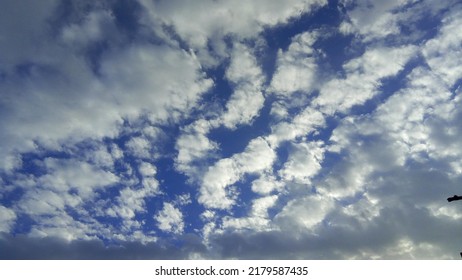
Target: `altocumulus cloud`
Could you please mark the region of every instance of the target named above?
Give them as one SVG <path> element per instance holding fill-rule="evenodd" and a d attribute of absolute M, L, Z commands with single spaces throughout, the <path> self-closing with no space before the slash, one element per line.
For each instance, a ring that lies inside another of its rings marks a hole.
<path fill-rule="evenodd" d="M 447 203 L 446 198 L 462 191 L 462 160 L 461 93 L 462 4 L 458 0 L 439 1 L 260 0 L 256 1 L 125 1 L 6 1 L 0 5 L 0 259 L 195 259 L 200 258 L 285 259 L 454 259 L 462 248 L 462 203 Z"/>

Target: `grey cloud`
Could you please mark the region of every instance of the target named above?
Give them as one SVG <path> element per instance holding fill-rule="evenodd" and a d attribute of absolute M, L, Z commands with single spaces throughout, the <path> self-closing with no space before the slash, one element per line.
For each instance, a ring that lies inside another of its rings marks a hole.
<path fill-rule="evenodd" d="M 160 242 L 143 244 L 139 242 L 125 242 L 114 245 L 105 245 L 101 240 L 76 240 L 69 242 L 55 237 L 34 238 L 21 235 L 13 236 L 5 234 L 0 234 L 0 259 L 19 260 L 27 260 L 42 259 L 57 260 L 61 259 L 72 260 L 119 260 L 154 259 L 187 259 L 197 255 L 203 255 L 206 251 L 197 236 L 191 235 L 183 235 L 178 241 L 183 245 L 180 247 L 167 243 Z"/>
<path fill-rule="evenodd" d="M 289 227 L 282 231 L 244 233 L 232 232 L 216 235 L 211 238 L 213 248 L 220 258 L 261 259 L 398 259 L 459 259 L 459 252 L 462 248 L 462 241 L 459 237 L 462 227 L 461 223 L 448 218 L 444 219 L 432 216 L 427 210 L 409 205 L 398 207 L 391 205 L 380 211 L 380 215 L 365 224 L 357 223 L 354 217 L 329 215 L 326 222 L 317 228 L 315 234 L 308 232 L 295 237 Z M 336 225 L 335 221 L 342 221 Z"/>

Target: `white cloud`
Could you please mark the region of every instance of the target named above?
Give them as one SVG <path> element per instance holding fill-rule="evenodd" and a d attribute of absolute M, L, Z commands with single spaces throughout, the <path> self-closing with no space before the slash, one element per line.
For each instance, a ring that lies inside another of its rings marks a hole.
<path fill-rule="evenodd" d="M 200 189 L 198 201 L 207 207 L 223 209 L 229 209 L 234 203 L 233 192 L 227 187 L 239 180 L 240 174 L 237 166 L 234 160 L 230 158 L 226 158 L 220 160 L 208 169 L 203 178 L 203 181 Z"/>
<path fill-rule="evenodd" d="M 106 210 L 106 214 L 113 217 L 119 217 L 125 220 L 127 224 L 133 223 L 136 213 L 145 213 L 146 211 L 145 199 L 160 194 L 159 183 L 155 177 L 157 170 L 156 166 L 148 162 L 144 161 L 139 164 L 138 170 L 141 176 L 141 184 L 137 186 L 138 181 L 132 181 L 125 182 L 126 187 L 120 190 L 119 196 L 109 204 L 109 208 Z"/>
<path fill-rule="evenodd" d="M 216 112 L 216 115 L 210 119 L 198 119 L 193 123 L 184 128 L 181 135 L 177 138 L 176 147 L 178 151 L 178 155 L 175 161 L 177 170 L 182 172 L 189 176 L 191 180 L 196 181 L 207 170 L 202 170 L 197 166 L 201 166 L 200 162 L 204 162 L 208 159 L 213 157 L 214 153 L 218 150 L 218 144 L 212 141 L 208 138 L 208 134 L 214 129 L 223 126 L 234 130 L 239 125 L 248 124 L 257 116 L 264 103 L 264 97 L 261 91 L 264 80 L 261 70 L 257 64 L 256 59 L 248 47 L 241 44 L 236 44 L 233 50 L 230 64 L 226 71 L 226 77 L 231 83 L 234 89 L 230 97 L 225 106 L 227 108 L 222 112 Z"/>
<path fill-rule="evenodd" d="M 192 124 L 183 129 L 182 134 L 177 138 L 175 147 L 179 153 L 175 159 L 175 165 L 176 169 L 187 174 L 190 177 L 195 178 L 199 176 L 200 170 L 197 170 L 200 165 L 196 163 L 205 160 L 212 155 L 218 148 L 218 144 L 210 140 L 207 136 L 212 126 L 210 122 L 203 119 L 199 119 Z"/>
<path fill-rule="evenodd" d="M 41 224 L 33 225 L 31 230 L 28 235 L 33 238 L 56 237 L 68 241 L 77 240 L 75 239 L 85 240 L 89 240 L 94 239 L 97 234 L 102 234 L 99 232 L 100 228 L 92 228 L 92 225 L 86 221 L 86 223 L 73 219 L 71 216 L 64 212 L 63 212 L 58 215 L 56 215 L 49 217 L 40 221 Z"/>
<path fill-rule="evenodd" d="M 201 215 L 201 219 L 204 221 L 209 221 L 213 220 L 216 216 L 216 212 L 215 212 L 211 210 L 208 209 L 204 211 Z"/>
<path fill-rule="evenodd" d="M 349 21 L 343 22 L 340 27 L 340 30 L 345 33 L 349 33 L 355 31 L 364 36 L 364 40 L 368 41 L 379 38 L 383 38 L 389 35 L 396 35 L 400 33 L 399 19 L 395 11 L 412 2 L 416 2 L 413 0 L 381 0 L 372 2 L 366 0 L 354 1 L 344 0 L 342 4 L 348 7 L 353 6 L 353 9 L 348 11 L 347 13 Z"/>
<path fill-rule="evenodd" d="M 407 77 L 408 81 L 406 87 L 400 90 L 379 106 L 371 118 L 351 118 L 335 129 L 331 139 L 335 145 L 331 146 L 331 150 L 345 149 L 358 151 L 358 157 L 367 162 L 370 167 L 375 166 L 383 171 L 397 166 L 401 166 L 410 160 L 424 164 L 430 159 L 444 162 L 447 166 L 446 173 L 453 175 L 460 174 L 458 158 L 462 153 L 459 147 L 455 144 L 461 136 L 456 120 L 460 114 L 458 107 L 461 99 L 453 94 L 443 80 L 429 70 L 418 66 Z M 362 137 L 354 136 L 361 130 Z M 364 158 L 370 151 L 371 158 Z M 359 151 L 368 151 L 368 153 L 362 153 Z"/>
<path fill-rule="evenodd" d="M 192 202 L 191 195 L 188 193 L 184 193 L 186 194 L 178 195 L 175 202 L 176 204 L 181 206 L 191 204 Z"/>
<path fill-rule="evenodd" d="M 234 204 L 235 194 L 233 190 L 228 187 L 238 181 L 244 174 L 251 173 L 260 173 L 270 169 L 276 158 L 275 152 L 269 145 L 267 141 L 260 137 L 250 140 L 250 142 L 242 153 L 238 153 L 229 158 L 222 159 L 208 169 L 203 178 L 198 201 L 208 207 L 223 209 L 228 209 Z"/>
<path fill-rule="evenodd" d="M 284 184 L 283 181 L 278 181 L 274 176 L 265 174 L 264 175 L 253 181 L 251 187 L 252 191 L 258 194 L 263 195 L 267 195 L 275 191 L 280 191 L 283 187 Z"/>
<path fill-rule="evenodd" d="M 274 195 L 271 196 L 263 197 L 255 199 L 252 203 L 252 207 L 247 217 L 240 218 L 226 217 L 223 218 L 222 227 L 226 230 L 250 230 L 259 232 L 260 231 L 270 230 L 272 228 L 271 221 L 268 216 L 268 209 L 272 207 L 276 203 L 278 196 Z"/>
<path fill-rule="evenodd" d="M 101 188 L 111 185 L 119 181 L 117 176 L 110 172 L 101 170 L 85 162 L 81 162 L 73 159 L 67 160 L 59 160 L 51 158 L 47 158 L 45 161 L 45 165 L 48 170 L 48 174 L 42 176 L 37 179 L 38 185 L 43 188 L 47 188 L 59 192 L 67 192 L 74 189 L 84 200 L 90 198 L 95 194 L 95 190 Z"/>
<path fill-rule="evenodd" d="M 351 219 L 347 219 L 341 218 L 337 221 L 334 217 L 331 221 L 334 225 L 338 221 L 340 226 L 347 227 L 354 231 L 355 223 L 351 223 L 351 220 L 352 219 L 361 224 L 369 223 L 380 216 L 380 211 L 383 207 L 380 203 L 379 199 L 370 196 L 366 193 L 361 199 L 351 204 L 346 206 L 339 211 L 346 215 Z"/>
<path fill-rule="evenodd" d="M 422 153 L 429 153 L 437 156 L 438 154 L 443 155 L 450 147 L 439 142 L 438 139 L 443 137 L 444 134 L 438 135 L 433 135 L 433 121 L 438 119 L 451 120 L 457 114 L 455 110 L 456 100 L 452 101 L 451 93 L 441 80 L 432 73 L 422 68 L 415 68 L 408 77 L 409 80 L 408 87 L 401 90 L 378 108 L 377 112 L 376 129 L 380 129 L 384 125 L 389 135 L 393 137 L 394 141 L 401 143 L 407 147 L 407 154 L 417 161 Z M 446 157 L 453 152 L 446 153 Z M 448 125 L 448 129 L 452 125 Z"/>
<path fill-rule="evenodd" d="M 231 63 L 226 72 L 226 78 L 234 84 L 234 91 L 226 105 L 226 112 L 221 116 L 220 120 L 225 127 L 232 128 L 236 128 L 236 125 L 244 124 L 248 124 L 256 117 L 263 106 L 264 98 L 261 91 L 264 80 L 261 70 L 258 66 L 255 58 L 247 47 L 239 44 L 235 46 L 231 56 Z"/>
<path fill-rule="evenodd" d="M 180 37 L 196 48 L 205 48 L 210 39 L 216 53 L 221 54 L 226 47 L 221 40 L 225 35 L 234 35 L 241 39 L 248 37 L 252 37 L 259 33 L 265 27 L 288 22 L 292 18 L 297 17 L 318 7 L 326 5 L 328 1 L 322 0 L 305 0 L 273 1 L 260 0 L 254 1 L 224 1 L 218 2 L 210 0 L 195 1 L 194 3 L 185 3 L 181 1 L 172 1 L 154 2 L 147 0 L 140 2 L 151 12 L 150 15 L 155 21 L 161 21 L 169 25 L 173 26 Z"/>
<path fill-rule="evenodd" d="M 212 82 L 203 76 L 198 62 L 194 55 L 166 47 L 136 46 L 126 49 L 106 52 L 101 61 L 101 77 L 95 76 L 82 55 L 73 55 L 73 51 L 50 41 L 51 50 L 57 48 L 52 59 L 43 58 L 44 61 L 31 63 L 31 68 L 27 83 L 21 83 L 19 77 L 12 75 L 8 82 L 0 85 L 1 91 L 12 92 L 8 100 L 4 99 L 0 100 L 0 107 L 3 108 L 0 120 L 0 126 L 3 132 L 0 138 L 2 157 L 13 158 L 19 153 L 35 149 L 37 144 L 53 149 L 59 149 L 64 141 L 68 145 L 88 138 L 97 139 L 116 136 L 123 118 L 133 119 L 146 114 L 153 123 L 163 122 L 169 119 L 174 121 L 186 115 L 196 103 L 201 95 L 210 88 Z M 51 72 L 60 73 L 59 77 Z M 14 164 L 8 164 L 10 170 Z M 38 52 L 37 59 L 41 58 Z"/>
<path fill-rule="evenodd" d="M 259 137 L 251 140 L 246 148 L 243 153 L 236 154 L 232 157 L 235 161 L 241 173 L 258 173 L 270 169 L 272 165 L 276 159 L 276 155 L 275 151 L 271 148 L 268 142 L 262 137 Z"/>
<path fill-rule="evenodd" d="M 445 198 L 458 192 L 462 176 L 462 116 L 460 44 L 461 6 L 458 0 L 436 1 L 377 0 L 340 1 L 337 13 L 327 16 L 321 29 L 303 23 L 317 20 L 320 14 L 309 17 L 310 11 L 329 3 L 325 0 L 253 1 L 129 1 L 124 13 L 135 7 L 136 22 L 118 13 L 114 1 L 63 4 L 58 1 L 3 1 L 0 12 L 0 137 L 0 198 L 8 203 L 0 207 L 0 231 L 5 236 L 18 231 L 39 242 L 62 239 L 71 244 L 108 240 L 134 250 L 145 250 L 147 242 L 157 242 L 156 231 L 165 231 L 167 243 L 170 235 L 181 235 L 183 247 L 165 245 L 160 252 L 181 251 L 177 256 L 232 258 L 439 258 L 452 258 L 453 244 L 447 241 L 461 235 L 461 204 L 447 204 Z M 247 146 L 228 156 L 233 147 L 221 146 L 227 155 L 220 156 L 221 128 L 229 135 L 249 139 Z M 198 206 L 205 208 L 200 217 L 192 217 L 191 230 L 185 223 L 186 210 Z M 176 149 L 175 169 L 190 179 L 180 185 L 171 170 L 172 148 Z M 271 133 L 257 136 L 250 125 L 257 118 Z M 161 187 L 156 174 L 165 184 L 179 187 L 174 193 Z M 8 238 L 0 237 L 0 247 L 10 246 Z M 271 75 L 273 62 L 275 70 L 270 82 L 265 80 L 265 74 Z M 363 54 L 351 59 L 351 55 L 363 50 Z M 150 205 L 162 205 L 157 213 Z M 197 218 L 205 225 L 195 228 Z M 349 36 L 339 37 L 336 28 Z M 9 200 L 21 192 L 21 198 Z"/>
<path fill-rule="evenodd" d="M 314 88 L 317 66 L 315 57 L 315 52 L 312 46 L 315 42 L 317 38 L 317 32 L 305 32 L 294 37 L 287 51 L 279 50 L 278 54 L 276 71 L 269 86 L 268 91 L 272 92 L 278 95 L 287 96 L 295 92 L 300 91 L 308 93 Z"/>
<path fill-rule="evenodd" d="M 255 216 L 250 216 L 252 217 L 237 218 L 225 217 L 223 221 L 223 227 L 226 231 L 227 230 L 231 229 L 235 231 L 246 230 L 257 231 L 264 231 L 264 230 L 269 228 L 270 222 L 269 220 L 264 218 Z"/>
<path fill-rule="evenodd" d="M 452 86 L 462 78 L 462 71 L 459 66 L 461 65 L 462 61 L 460 53 L 460 46 L 462 42 L 462 36 L 460 31 L 460 27 L 462 23 L 462 19 L 461 18 L 462 14 L 459 10 L 455 9 L 453 13 L 452 13 L 444 19 L 443 24 L 439 32 L 439 35 L 427 42 L 423 47 L 422 51 L 426 60 L 434 72 L 441 76 L 444 81 L 450 86 Z"/>
<path fill-rule="evenodd" d="M 36 215 L 54 215 L 58 214 L 63 211 L 66 205 L 65 197 L 55 192 L 48 190 L 36 190 L 26 193 L 24 196 L 21 203 L 21 209 L 25 211 L 26 213 Z"/>
<path fill-rule="evenodd" d="M 0 206 L 0 232 L 4 232 L 9 233 L 13 226 L 17 217 L 14 211 L 5 207 L 1 205 Z"/>
<path fill-rule="evenodd" d="M 339 199 L 353 197 L 363 192 L 369 182 L 369 178 L 373 169 L 369 164 L 369 162 L 363 160 L 359 160 L 355 157 L 362 151 L 355 151 L 355 153 L 349 158 L 339 163 L 335 166 L 334 170 L 330 172 L 330 176 L 324 179 L 317 187 L 318 192 L 326 196 Z"/>
<path fill-rule="evenodd" d="M 275 219 L 280 228 L 289 229 L 289 227 L 294 234 L 305 234 L 306 231 L 314 230 L 316 225 L 320 224 L 326 217 L 329 212 L 333 210 L 334 206 L 334 202 L 331 198 L 319 195 L 311 195 L 292 200 L 284 207 L 280 213 L 276 215 Z"/>
<path fill-rule="evenodd" d="M 290 152 L 289 157 L 283 168 L 280 172 L 285 181 L 289 181 L 293 180 L 297 183 L 307 184 L 311 184 L 311 178 L 317 174 L 321 169 L 321 164 L 323 160 L 324 156 L 324 148 L 322 142 L 314 142 L 293 144 L 293 148 Z"/>
<path fill-rule="evenodd" d="M 88 151 L 84 151 L 85 155 L 87 161 L 99 167 L 104 168 L 113 169 L 115 161 L 116 159 L 117 161 L 117 154 L 113 155 L 109 152 L 108 147 L 105 145 L 98 145 L 93 149 L 89 149 Z"/>
<path fill-rule="evenodd" d="M 405 65 L 416 53 L 416 48 L 413 46 L 403 46 L 396 48 L 380 48 L 367 50 L 362 56 L 351 60 L 343 66 L 347 74 L 346 79 L 334 79 L 329 81 L 321 87 L 320 94 L 315 100 L 314 104 L 320 107 L 323 112 L 330 115 L 339 112 L 345 113 L 356 105 L 360 105 L 378 93 L 378 88 L 380 85 L 381 79 L 398 74 L 403 69 Z"/>
<path fill-rule="evenodd" d="M 110 151 L 112 156 L 115 160 L 123 158 L 124 154 L 124 153 L 116 144 L 112 144 L 110 147 Z"/>
<path fill-rule="evenodd" d="M 427 67 L 417 67 L 408 74 L 405 86 L 386 100 L 374 111 L 366 115 L 346 117 L 334 130 L 330 141 L 339 146 L 331 150 L 339 152 L 342 159 L 337 161 L 328 174 L 318 179 L 316 189 L 321 196 L 334 198 L 344 207 L 337 207 L 326 216 L 326 233 L 334 227 L 337 231 L 348 232 L 352 235 L 358 235 L 358 228 L 368 236 L 376 231 L 377 243 L 382 243 L 376 247 L 367 245 L 350 256 L 356 258 L 425 258 L 424 256 L 437 255 L 446 256 L 444 243 L 447 238 L 436 238 L 431 234 L 426 234 L 430 229 L 422 230 L 420 226 L 437 224 L 448 229 L 448 236 L 453 234 L 450 224 L 461 218 L 455 214 L 460 207 L 456 205 L 444 205 L 446 197 L 457 191 L 460 180 L 460 173 L 456 167 L 462 150 L 455 144 L 461 139 L 460 126 L 456 124 L 460 114 L 459 106 L 460 100 L 458 91 L 451 92 L 443 78 Z M 392 252 L 393 248 L 400 248 L 404 251 L 399 254 Z M 393 235 L 394 230 L 399 230 L 399 234 Z M 418 232 L 414 231 L 414 227 L 420 227 Z"/>
<path fill-rule="evenodd" d="M 272 127 L 272 132 L 269 136 L 265 137 L 272 147 L 277 147 L 281 142 L 293 140 L 297 138 L 302 137 L 315 132 L 319 128 L 325 126 L 325 117 L 321 111 L 308 107 L 302 111 L 302 112 L 295 116 L 289 121 L 283 121 L 276 124 Z"/>
<path fill-rule="evenodd" d="M 58 159 L 46 158 L 43 166 L 48 172 L 44 175 L 36 178 L 32 176 L 26 186 L 23 181 L 14 181 L 15 185 L 23 187 L 25 192 L 16 206 L 19 212 L 29 215 L 36 223 L 30 232 L 30 236 L 43 237 L 50 236 L 62 238 L 67 240 L 82 239 L 90 239 L 100 236 L 110 237 L 121 233 L 126 234 L 140 228 L 141 224 L 137 221 L 131 221 L 137 213 L 145 211 L 144 199 L 158 194 L 159 185 L 155 177 L 155 167 L 147 163 L 141 164 L 142 171 L 145 176 L 138 188 L 126 187 L 120 190 L 120 195 L 111 198 L 110 204 L 101 196 L 106 190 L 116 184 L 131 183 L 122 179 L 107 171 L 102 170 L 88 163 L 72 159 Z M 107 216 L 122 218 L 123 228 L 111 229 L 110 225 L 95 219 L 96 216 Z M 148 240 L 150 236 L 146 235 L 142 240 Z"/>
<path fill-rule="evenodd" d="M 247 86 L 254 87 L 258 89 L 264 81 L 261 70 L 257 64 L 256 59 L 252 53 L 252 49 L 242 44 L 236 43 L 233 47 L 231 54 L 231 60 L 230 64 L 225 73 L 227 79 L 237 86 Z"/>
<path fill-rule="evenodd" d="M 170 203 L 164 202 L 163 208 L 155 218 L 158 224 L 159 229 L 171 233 L 182 234 L 184 230 L 184 225 L 183 216 L 182 212 L 178 209 L 174 207 L 174 205 Z"/>
<path fill-rule="evenodd" d="M 385 0 L 370 1 L 364 0 L 354 1 L 347 0 L 341 1 L 341 5 L 346 9 L 346 17 L 339 27 L 339 31 L 344 34 L 353 34 L 362 41 L 368 43 L 374 43 L 378 41 L 387 42 L 419 42 L 426 41 L 429 30 L 421 23 L 424 21 L 428 22 L 434 20 L 438 20 L 444 17 L 449 8 L 453 11 L 457 11 L 460 7 L 460 3 L 456 0 L 439 1 L 423 0 L 393 0 L 389 1 Z"/>
<path fill-rule="evenodd" d="M 235 129 L 237 124 L 248 124 L 256 117 L 263 106 L 264 100 L 263 94 L 259 91 L 256 91 L 252 89 L 238 88 L 234 92 L 230 99 L 226 105 L 226 113 L 222 117 L 223 123 L 226 127 Z"/>
<path fill-rule="evenodd" d="M 277 201 L 278 197 L 277 195 L 271 195 L 273 196 L 268 196 L 255 199 L 252 203 L 252 208 L 250 214 L 257 217 L 268 218 L 268 209 L 275 205 L 276 201 Z"/>
<path fill-rule="evenodd" d="M 146 212 L 145 203 L 146 198 L 154 196 L 158 194 L 158 181 L 152 178 L 148 178 L 143 181 L 143 186 L 140 188 L 126 187 L 120 191 L 120 195 L 116 199 L 116 203 L 105 212 L 110 216 L 115 217 L 121 217 L 122 219 L 129 220 L 135 218 L 136 213 L 141 213 Z"/>
<path fill-rule="evenodd" d="M 148 162 L 142 162 L 139 166 L 139 170 L 140 174 L 144 177 L 153 177 L 156 175 L 157 171 L 156 167 L 150 163 Z"/>
<path fill-rule="evenodd" d="M 100 230 L 102 226 L 91 216 L 96 207 L 95 203 L 100 197 L 100 191 L 104 192 L 109 187 L 118 182 L 119 178 L 112 173 L 101 169 L 94 165 L 73 159 L 60 159 L 46 158 L 43 163 L 43 168 L 46 168 L 47 174 L 38 177 L 28 176 L 26 181 L 21 179 L 13 181 L 14 186 L 23 187 L 24 193 L 16 205 L 18 213 L 26 214 L 35 222 L 29 235 L 39 237 L 54 236 L 68 240 L 93 238 L 97 235 L 104 235 L 109 233 Z M 77 214 L 81 219 L 73 218 L 69 213 Z M 89 203 L 94 206 L 89 207 Z"/>
<path fill-rule="evenodd" d="M 194 106 L 202 93 L 208 90 L 212 84 L 211 80 L 205 78 L 201 70 L 201 66 L 193 54 L 170 48 L 146 45 L 132 47 L 119 52 L 108 53 L 103 62 L 101 68 L 105 84 L 107 84 L 120 108 L 129 118 L 136 118 L 145 112 L 153 123 L 169 118 L 176 120 Z"/>

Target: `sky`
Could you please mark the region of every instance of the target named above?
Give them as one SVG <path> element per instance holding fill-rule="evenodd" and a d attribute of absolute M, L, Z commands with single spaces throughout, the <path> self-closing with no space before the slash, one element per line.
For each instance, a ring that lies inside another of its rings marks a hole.
<path fill-rule="evenodd" d="M 193 1 L 171 0 L 41 0 L 2 0 L 0 10 L 0 259 L 427 259 L 458 259 L 462 246 L 462 203 L 446 201 L 449 196 L 462 193 L 462 1 L 458 0 L 283 0 L 199 0 Z"/>

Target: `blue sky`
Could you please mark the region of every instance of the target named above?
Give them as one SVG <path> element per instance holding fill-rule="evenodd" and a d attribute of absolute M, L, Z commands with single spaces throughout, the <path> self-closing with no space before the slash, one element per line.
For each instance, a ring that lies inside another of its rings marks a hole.
<path fill-rule="evenodd" d="M 458 1 L 403 0 L 383 1 L 324 0 L 186 1 L 141 0 L 133 1 L 8 1 L 0 3 L 0 258 L 79 259 L 265 259 L 457 259 L 462 248 L 462 203 L 448 203 L 445 198 L 462 192 L 461 104 L 462 60 L 462 3 Z"/>

